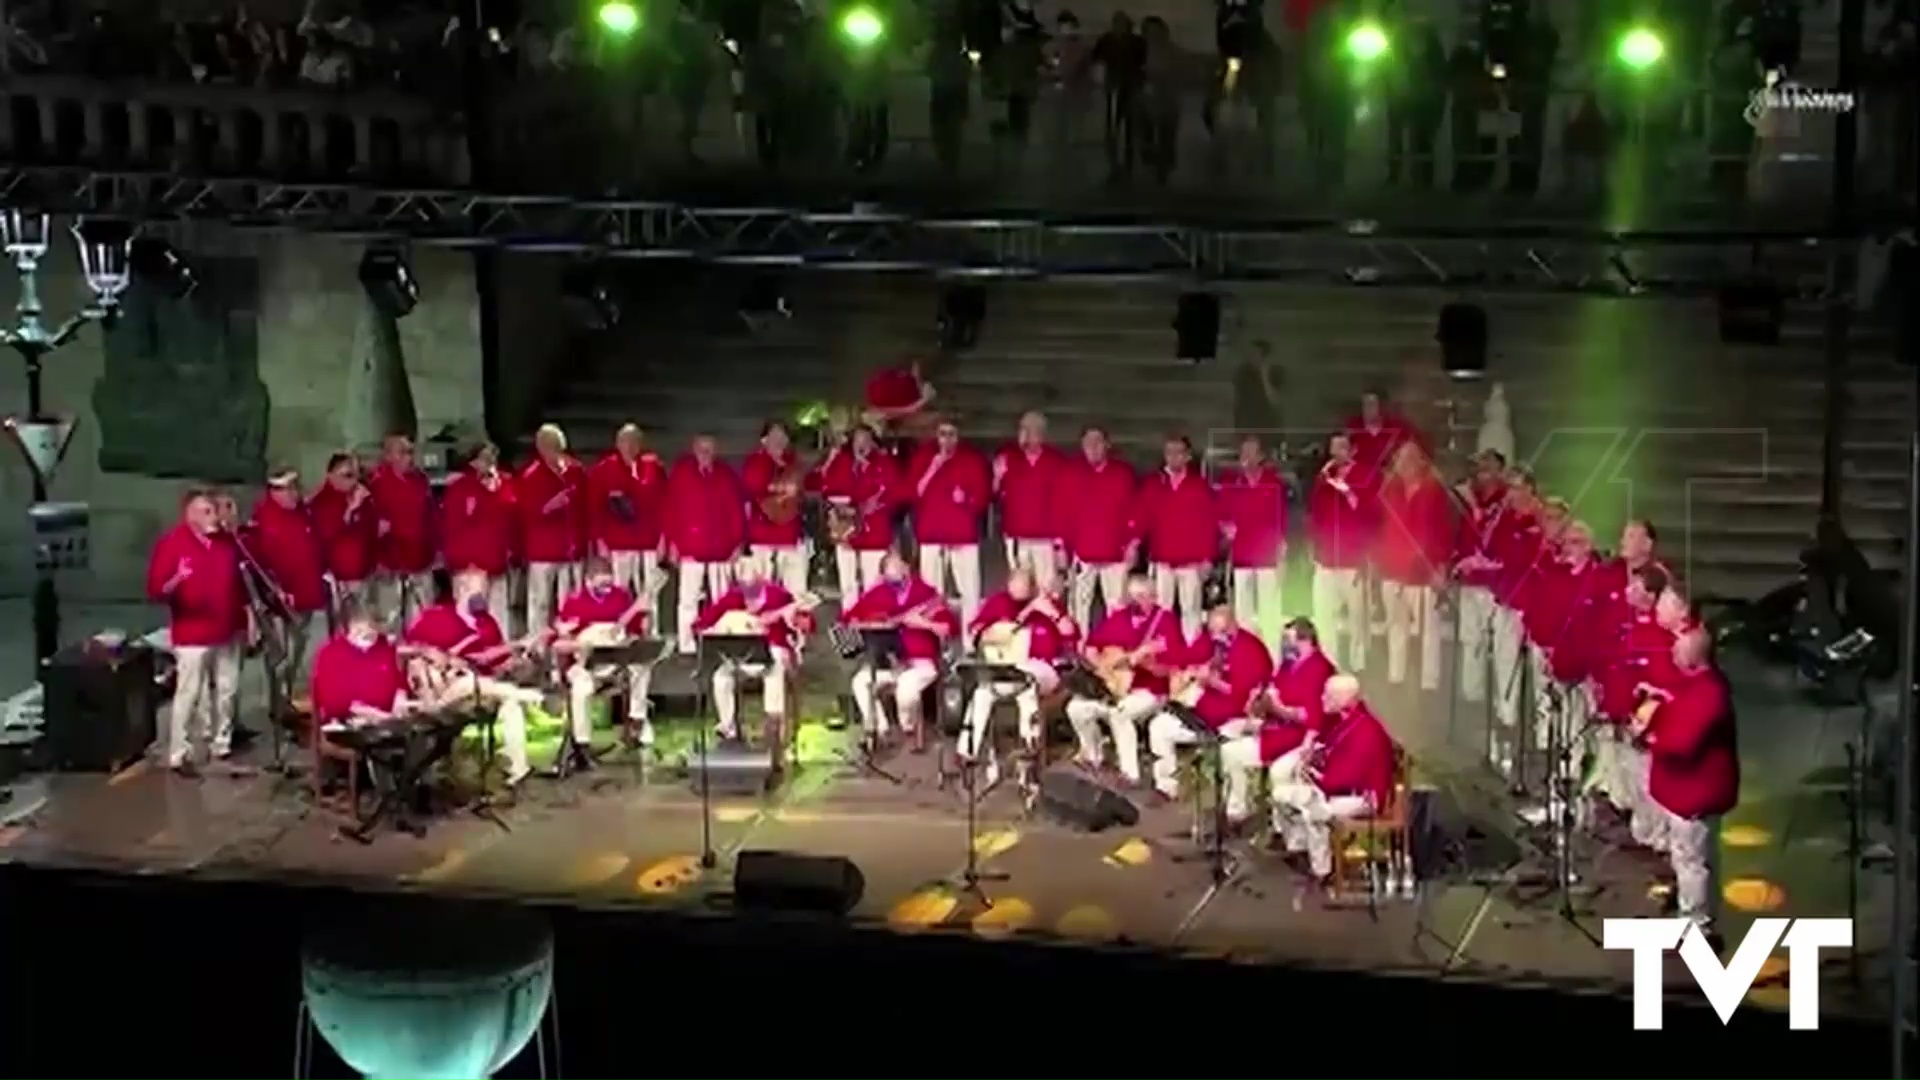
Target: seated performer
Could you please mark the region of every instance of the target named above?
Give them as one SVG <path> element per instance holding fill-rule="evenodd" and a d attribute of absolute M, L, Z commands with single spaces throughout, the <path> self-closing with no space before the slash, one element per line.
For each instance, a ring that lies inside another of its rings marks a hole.
<path fill-rule="evenodd" d="M 644 593 L 638 596 L 624 586 L 615 584 L 611 561 L 595 556 L 585 561 L 585 585 L 564 600 L 553 623 L 555 653 L 569 661 L 565 677 L 569 693 L 569 721 L 580 765 L 591 767 L 585 749 L 591 744 L 591 701 L 606 680 L 624 677 L 627 700 L 627 721 L 639 746 L 652 746 L 654 735 L 650 720 L 649 699 L 651 666 L 629 663 L 621 672 L 608 665 L 594 663 L 593 650 L 625 645 L 645 633 L 648 601 Z"/>
<path fill-rule="evenodd" d="M 899 629 L 901 654 L 892 668 L 876 669 L 869 658 L 852 677 L 851 690 L 868 740 L 875 745 L 888 738 L 888 719 L 878 703 L 877 691 L 892 685 L 902 733 L 922 737 L 922 696 L 938 679 L 938 662 L 942 644 L 957 631 L 955 615 L 934 588 L 912 574 L 904 557 L 890 551 L 881 563 L 882 580 L 842 613 L 841 622 L 857 630 Z"/>
<path fill-rule="evenodd" d="M 1256 768 L 1269 767 L 1300 748 L 1310 735 L 1320 731 L 1324 722 L 1323 705 L 1325 686 L 1335 673 L 1333 664 L 1319 647 L 1317 631 L 1309 620 L 1297 617 L 1284 628 L 1280 660 L 1276 667 L 1266 709 L 1267 718 L 1256 733 L 1245 733 L 1222 746 L 1228 818 L 1238 824 L 1250 814 L 1250 775 Z M 1281 772 L 1291 776 L 1292 766 Z"/>
<path fill-rule="evenodd" d="M 508 760 L 507 786 L 515 786 L 528 776 L 526 704 L 539 701 L 538 692 L 497 677 L 518 648 L 506 640 L 490 605 L 492 575 L 474 568 L 453 576 L 450 592 L 421 610 L 405 631 L 402 652 L 409 654 L 408 682 L 417 698 L 429 708 L 479 698 L 497 705 L 503 754 Z"/>
<path fill-rule="evenodd" d="M 1107 615 L 1088 638 L 1081 654 L 1107 688 L 1102 700 L 1078 695 L 1068 703 L 1067 714 L 1079 739 L 1078 761 L 1097 770 L 1105 762 L 1101 725 L 1107 726 L 1114 743 L 1119 773 L 1131 783 L 1140 784 L 1139 726 L 1161 710 L 1168 691 L 1168 673 L 1187 648 L 1174 610 L 1160 604 L 1152 577 L 1136 573 L 1126 580 L 1126 606 Z"/>
<path fill-rule="evenodd" d="M 757 634 L 766 637 L 773 661 L 771 670 L 760 672 L 763 708 L 769 727 L 780 731 L 786 715 L 788 683 L 798 668 L 798 654 L 803 635 L 812 627 L 812 597 L 795 595 L 782 585 L 768 581 L 768 563 L 757 553 L 737 559 L 732 587 L 704 606 L 691 628 L 696 635 L 720 634 L 730 636 Z M 736 719 L 738 706 L 737 687 L 742 672 L 732 660 L 724 660 L 714 670 L 711 683 L 718 720 L 717 735 L 725 741 L 739 738 Z"/>
<path fill-rule="evenodd" d="M 396 646 L 382 632 L 378 616 L 370 609 L 354 600 L 342 606 L 341 621 L 344 629 L 325 643 L 316 654 L 310 689 L 314 720 L 319 734 L 362 724 L 388 722 L 413 710 Z"/>
<path fill-rule="evenodd" d="M 1305 852 L 1313 878 L 1323 884 L 1332 872 L 1331 823 L 1336 820 L 1366 816 L 1387 805 L 1394 779 L 1394 745 L 1389 733 L 1362 700 L 1359 682 L 1353 676 L 1341 674 L 1328 679 L 1322 701 L 1326 716 L 1323 732 L 1309 736 L 1299 751 L 1276 760 L 1269 777 L 1276 837 L 1290 855 Z"/>
<path fill-rule="evenodd" d="M 987 599 L 968 629 L 982 661 L 1019 670 L 1028 681 L 980 681 L 971 696 L 957 753 L 968 761 L 989 744 L 988 723 L 995 702 L 1011 698 L 1016 704 L 1019 738 L 1030 749 L 1036 748 L 1042 736 L 1038 722 L 1041 695 L 1054 691 L 1061 680 L 1054 663 L 1071 657 L 1080 628 L 1065 613 L 1061 598 L 1037 592 L 1034 572 L 1022 566 L 1011 573 L 1005 590 Z"/>
<path fill-rule="evenodd" d="M 1631 729 L 1652 758 L 1647 790 L 1650 802 L 1663 818 L 1663 831 L 1674 875 L 1679 914 L 1705 931 L 1711 931 L 1714 897 L 1712 846 L 1716 843 L 1718 817 L 1737 806 L 1740 780 L 1734 709 L 1725 679 L 1712 662 L 1712 638 L 1705 629 L 1693 628 L 1677 637 L 1673 652 L 1675 674 L 1667 686 L 1653 690 L 1652 704 Z"/>
<path fill-rule="evenodd" d="M 1181 662 L 1186 666 L 1176 674 L 1171 699 L 1191 713 L 1220 739 L 1227 740 L 1259 730 L 1259 722 L 1249 718 L 1251 700 L 1267 682 L 1273 667 L 1272 657 L 1253 629 L 1238 625 L 1231 602 L 1217 604 L 1207 615 L 1203 634 L 1191 643 Z M 1178 798 L 1177 747 L 1199 741 L 1202 735 L 1171 710 L 1155 714 L 1148 726 L 1148 744 L 1153 757 L 1152 770 L 1155 791 L 1170 800 Z"/>

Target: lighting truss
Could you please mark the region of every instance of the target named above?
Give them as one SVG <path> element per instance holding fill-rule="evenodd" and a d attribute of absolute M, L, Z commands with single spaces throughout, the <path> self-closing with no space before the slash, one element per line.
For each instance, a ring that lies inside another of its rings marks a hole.
<path fill-rule="evenodd" d="M 1335 220 L 1231 224 L 1150 223 L 1047 217 L 925 217 L 868 208 L 831 212 L 775 207 L 705 207 L 654 201 L 611 201 L 130 173 L 81 168 L 0 168 L 0 204 L 125 217 L 154 224 L 172 221 L 296 229 L 359 239 L 387 236 L 428 244 L 536 252 L 591 252 L 606 258 L 692 260 L 753 265 L 877 271 L 910 271 L 986 277 L 1155 276 L 1210 279 L 1343 282 L 1358 287 L 1432 287 L 1641 296 L 1707 293 L 1731 278 L 1763 272 L 1802 298 L 1822 293 L 1829 243 L 1804 231 L 1769 233 L 1714 231 L 1612 232 L 1548 225 L 1442 229 Z"/>

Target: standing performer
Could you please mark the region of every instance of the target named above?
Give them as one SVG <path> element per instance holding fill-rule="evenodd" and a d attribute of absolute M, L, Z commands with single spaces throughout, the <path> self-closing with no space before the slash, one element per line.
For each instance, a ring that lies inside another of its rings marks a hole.
<path fill-rule="evenodd" d="M 376 549 L 380 578 L 380 608 L 397 628 L 405 625 L 412 613 L 426 604 L 432 595 L 430 574 L 438 554 L 434 532 L 435 502 L 432 487 L 425 474 L 416 467 L 412 440 L 404 435 L 390 435 L 383 441 L 382 458 L 366 480 L 377 517 L 378 541 Z"/>
<path fill-rule="evenodd" d="M 1251 701 L 1268 681 L 1273 669 L 1273 658 L 1255 632 L 1237 624 L 1232 607 L 1223 603 L 1213 608 L 1207 616 L 1205 633 L 1192 642 L 1180 662 L 1183 666 L 1176 674 L 1172 698 L 1184 698 L 1194 714 L 1223 741 L 1258 732 L 1260 722 L 1251 718 Z M 1172 712 L 1163 711 L 1152 717 L 1147 730 L 1154 790 L 1168 800 L 1178 800 L 1177 748 L 1199 741 L 1200 735 Z"/>
<path fill-rule="evenodd" d="M 1288 514 L 1288 486 L 1277 463 L 1268 458 L 1258 435 L 1243 437 L 1236 466 L 1221 477 L 1218 486 L 1221 513 L 1230 544 L 1233 608 L 1237 623 L 1260 635 L 1263 641 L 1278 640 L 1285 620 L 1283 589 L 1287 552 Z"/>
<path fill-rule="evenodd" d="M 713 633 L 727 615 L 743 612 L 753 617 L 755 627 L 766 637 L 773 662 L 771 670 L 761 673 L 762 705 L 769 728 L 785 733 L 789 684 L 799 670 L 798 655 L 806 632 L 813 627 L 807 596 L 791 592 L 780 583 L 768 581 L 763 560 L 748 555 L 737 562 L 731 587 L 704 607 L 694 625 L 695 634 Z M 730 659 L 715 667 L 711 684 L 718 722 L 717 733 L 724 740 L 737 739 L 738 684 L 742 673 Z"/>
<path fill-rule="evenodd" d="M 577 588 L 579 563 L 585 552 L 587 520 L 586 469 L 566 451 L 566 435 L 556 424 L 542 425 L 535 434 L 536 458 L 520 471 L 513 486 L 522 530 L 522 552 L 526 560 L 526 625 L 530 633 L 549 627 L 557 603 Z"/>
<path fill-rule="evenodd" d="M 1369 390 L 1361 395 L 1359 413 L 1350 419 L 1343 428 L 1352 448 L 1354 465 L 1353 482 L 1363 497 L 1377 493 L 1392 470 L 1396 456 L 1401 447 L 1410 444 L 1418 446 L 1431 458 L 1425 438 L 1414 425 L 1386 404 L 1384 394 L 1376 390 Z"/>
<path fill-rule="evenodd" d="M 934 441 L 917 449 L 905 474 L 915 539 L 918 545 L 921 577 L 944 595 L 949 577 L 958 594 L 961 620 L 970 626 L 980 608 L 982 584 L 978 541 L 982 515 L 989 499 L 988 467 L 980 454 L 962 443 L 956 424 L 944 419 L 937 424 Z"/>
<path fill-rule="evenodd" d="M 1660 623 L 1656 611 L 1659 599 L 1669 588 L 1669 579 L 1663 568 L 1649 564 L 1635 571 L 1625 591 L 1626 619 L 1618 625 L 1606 654 L 1595 658 L 1593 667 L 1596 713 L 1608 726 L 1597 738 L 1594 788 L 1629 818 L 1633 839 L 1652 848 L 1658 836 L 1657 819 L 1646 808 L 1646 778 L 1648 763 L 1644 749 L 1626 736 L 1642 698 L 1641 687 L 1660 687 L 1669 681 L 1662 670 L 1670 663 L 1675 634 Z"/>
<path fill-rule="evenodd" d="M 879 690 L 892 685 L 901 733 L 913 736 L 923 735 L 922 697 L 937 682 L 942 644 L 959 629 L 953 613 L 933 586 L 913 576 L 904 557 L 890 551 L 883 560 L 881 581 L 842 613 L 841 622 L 856 629 L 899 628 L 901 641 L 901 665 L 895 669 L 877 670 L 870 664 L 863 664 L 851 679 L 851 690 L 867 737 L 878 745 L 887 741 L 890 725 L 877 697 Z"/>
<path fill-rule="evenodd" d="M 1125 583 L 1134 554 L 1132 512 L 1138 481 L 1132 466 L 1111 456 L 1110 440 L 1104 428 L 1088 427 L 1081 437 L 1082 457 L 1066 468 L 1067 505 L 1060 527 L 1066 555 L 1071 559 L 1071 611 L 1078 626 L 1091 627 L 1095 591 L 1099 592 L 1104 616 L 1125 605 Z"/>
<path fill-rule="evenodd" d="M 1342 667 L 1356 672 L 1363 669 L 1371 631 L 1361 574 L 1374 537 L 1374 502 L 1363 495 L 1350 437 L 1338 433 L 1328 440 L 1329 458 L 1316 477 L 1308 496 L 1308 517 L 1313 546 L 1313 618 L 1324 631 L 1323 641 Z"/>
<path fill-rule="evenodd" d="M 182 777 L 197 778 L 197 758 L 223 759 L 229 756 L 238 692 L 238 677 L 242 652 L 253 630 L 238 554 L 231 537 L 219 531 L 216 501 L 205 489 L 197 489 L 186 496 L 181 522 L 159 538 L 146 571 L 148 599 L 167 608 L 176 683 L 169 717 L 167 766 Z"/>
<path fill-rule="evenodd" d="M 1026 638 L 1025 656 L 1014 664 L 1030 683 L 982 683 L 974 688 L 966 713 L 966 722 L 957 752 L 963 760 L 971 760 L 982 749 L 989 749 L 988 724 L 995 702 L 1011 698 L 1015 701 L 1019 738 L 1028 749 L 1037 749 L 1042 734 L 1038 721 L 1041 696 L 1055 691 L 1061 681 L 1055 663 L 1072 656 L 1080 634 L 1078 625 L 1065 614 L 1059 597 L 1038 592 L 1031 570 L 1016 568 L 1009 576 L 1006 589 L 987 599 L 968 626 L 968 636 L 978 643 L 1009 628 Z"/>
<path fill-rule="evenodd" d="M 1589 529 L 1575 520 L 1560 528 L 1555 559 L 1537 570 L 1522 593 L 1522 624 L 1528 641 L 1535 691 L 1536 745 L 1557 745 L 1572 756 L 1575 740 L 1585 730 L 1590 710 L 1584 687 L 1591 648 L 1589 638 L 1596 626 L 1596 604 L 1603 599 Z"/>
<path fill-rule="evenodd" d="M 269 476 L 265 496 L 255 503 L 250 523 L 242 531 L 243 542 L 279 591 L 286 618 L 279 634 L 279 655 L 269 652 L 270 706 L 276 714 L 269 719 L 278 722 L 277 710 L 287 705 L 303 682 L 302 675 L 317 616 L 327 609 L 328 594 L 322 548 L 301 493 L 298 471 L 284 468 Z"/>
<path fill-rule="evenodd" d="M 488 610 L 504 633 L 511 633 L 511 568 L 518 552 L 520 514 L 511 482 L 499 467 L 497 447 L 485 442 L 475 450 L 466 468 L 450 480 L 441 498 L 441 531 L 443 558 L 447 570 L 455 576 L 472 570 L 485 576 Z"/>
<path fill-rule="evenodd" d="M 923 378 L 921 362 L 917 359 L 911 359 L 903 363 L 878 370 L 867 381 L 864 394 L 865 406 L 861 419 L 863 425 L 879 433 L 894 435 L 912 426 L 916 418 L 932 405 L 936 395 L 934 387 Z"/>
<path fill-rule="evenodd" d="M 415 654 L 409 665 L 416 677 L 408 680 L 416 690 L 412 696 L 430 708 L 462 698 L 483 700 L 496 707 L 503 755 L 507 760 L 506 786 L 518 786 L 532 771 L 528 760 L 526 703 L 539 697 L 537 692 L 494 678 L 516 651 L 490 608 L 493 576 L 476 569 L 467 569 L 452 576 L 451 594 L 424 608 L 405 631 L 402 651 Z"/>
<path fill-rule="evenodd" d="M 734 559 L 740 554 L 745 540 L 745 492 L 732 468 L 718 459 L 715 439 L 705 434 L 694 437 L 689 452 L 675 462 L 667 483 L 667 539 L 669 558 L 678 565 L 676 626 L 681 653 L 694 654 L 696 646 L 694 625 L 704 598 L 716 598 L 728 588 Z"/>
<path fill-rule="evenodd" d="M 1460 548 L 1454 566 L 1460 647 L 1460 677 L 1462 696 L 1470 702 L 1486 701 L 1496 613 L 1492 590 L 1498 576 L 1499 564 L 1493 548 L 1494 536 L 1506 511 L 1506 460 L 1495 450 L 1481 450 L 1473 457 L 1473 475 L 1461 488 L 1465 515 L 1460 531 Z"/>
<path fill-rule="evenodd" d="M 1020 416 L 1014 445 L 997 453 L 992 466 L 993 487 L 1000 513 L 999 528 L 1005 542 L 1008 567 L 1025 566 L 1033 571 L 1038 591 L 1052 593 L 1060 587 L 1059 547 L 1062 533 L 1060 515 L 1066 492 L 1067 460 L 1047 442 L 1047 419 L 1041 412 L 1031 411 Z"/>
<path fill-rule="evenodd" d="M 339 614 L 342 604 L 352 603 L 364 607 L 368 597 L 368 585 L 374 571 L 378 524 L 367 488 L 359 482 L 359 463 L 348 453 L 334 453 L 327 462 L 325 480 L 309 501 L 309 510 L 322 551 L 330 588 L 328 612 L 330 633 L 345 628 Z"/>
<path fill-rule="evenodd" d="M 1515 755 L 1520 752 L 1518 729 L 1523 688 L 1521 675 L 1526 647 L 1522 610 L 1527 584 L 1548 545 L 1545 510 L 1537 495 L 1531 475 L 1520 469 L 1509 474 L 1507 493 L 1501 512 L 1491 528 L 1489 554 L 1496 565 L 1491 592 L 1496 608 L 1493 621 L 1493 707 L 1499 731 L 1493 739 L 1492 757 L 1502 774 L 1511 776 Z"/>
<path fill-rule="evenodd" d="M 809 565 L 802 512 L 802 497 L 805 485 L 804 471 L 785 424 L 775 419 L 764 424 L 757 447 L 746 457 L 742 471 L 742 483 L 750 503 L 745 531 L 750 553 L 760 562 L 764 577 L 778 583 L 792 596 L 807 590 Z"/>
<path fill-rule="evenodd" d="M 1676 673 L 1672 683 L 1658 693 L 1646 719 L 1636 723 L 1632 731 L 1652 756 L 1647 793 L 1664 818 L 1663 830 L 1674 875 L 1680 915 L 1710 933 L 1717 891 L 1713 879 L 1719 817 L 1738 805 L 1740 777 L 1734 709 L 1724 677 L 1712 663 L 1711 636 L 1703 629 L 1693 629 L 1676 639 L 1673 656 Z"/>
<path fill-rule="evenodd" d="M 645 664 L 626 664 L 622 672 L 595 662 L 593 652 L 595 646 L 622 644 L 645 633 L 649 599 L 616 582 L 610 560 L 596 556 L 586 560 L 583 586 L 564 600 L 554 620 L 555 651 L 568 660 L 565 676 L 569 694 L 569 719 L 580 766 L 591 767 L 592 699 L 607 680 L 621 677 L 627 701 L 627 720 L 640 746 L 652 746 L 654 735 L 650 720 L 651 667 Z"/>
<path fill-rule="evenodd" d="M 1202 581 L 1220 549 L 1221 530 L 1212 491 L 1192 464 L 1192 446 L 1184 436 L 1174 435 L 1163 441 L 1163 467 L 1141 484 L 1133 515 L 1137 538 L 1145 543 L 1159 604 L 1178 608 L 1183 634 L 1190 638 L 1197 634 L 1202 622 Z"/>
<path fill-rule="evenodd" d="M 616 432 L 614 447 L 588 471 L 588 525 L 592 552 L 608 559 L 615 583 L 648 600 L 648 610 L 655 610 L 666 579 L 660 565 L 660 552 L 663 545 L 666 495 L 666 472 L 657 455 L 645 449 L 641 428 L 627 423 Z"/>
<path fill-rule="evenodd" d="M 873 429 L 862 426 L 854 428 L 844 449 L 835 448 L 819 466 L 817 486 L 829 504 L 829 533 L 835 547 L 837 577 L 843 604 L 880 584 L 882 562 L 894 543 L 893 515 L 900 498 L 898 467 L 891 456 L 879 452 Z"/>
<path fill-rule="evenodd" d="M 1616 618 L 1623 622 L 1632 615 L 1625 594 L 1635 574 L 1641 569 L 1651 566 L 1658 567 L 1670 581 L 1674 573 L 1659 560 L 1657 552 L 1657 532 L 1651 521 L 1635 518 L 1627 521 L 1622 528 L 1617 555 L 1600 565 L 1600 584 L 1606 603 L 1614 608 Z"/>
<path fill-rule="evenodd" d="M 1227 811 L 1232 821 L 1244 820 L 1250 812 L 1250 776 L 1257 768 L 1272 773 L 1275 763 L 1298 751 L 1312 737 L 1316 737 L 1324 727 L 1324 692 L 1326 684 L 1336 673 L 1332 664 L 1318 646 L 1318 636 L 1310 620 L 1294 619 L 1284 631 L 1281 656 L 1273 677 L 1266 718 L 1257 731 L 1230 740 L 1222 748 L 1222 767 L 1225 771 Z M 1290 763 L 1278 773 L 1287 777 L 1297 773 L 1297 764 Z"/>
<path fill-rule="evenodd" d="M 1331 822 L 1378 812 L 1387 806 L 1394 785 L 1395 746 L 1386 729 L 1362 700 L 1358 679 L 1341 673 L 1326 681 L 1323 703 L 1325 718 L 1323 731 L 1308 738 L 1299 751 L 1281 758 L 1271 767 L 1269 779 L 1276 837 L 1290 855 L 1305 854 L 1313 878 L 1324 885 L 1332 872 Z"/>
<path fill-rule="evenodd" d="M 1151 577 L 1133 573 L 1126 583 L 1127 606 L 1108 614 L 1090 634 L 1083 649 L 1083 658 L 1100 676 L 1105 688 L 1104 700 L 1079 695 L 1069 701 L 1066 712 L 1079 740 L 1078 761 L 1089 768 L 1101 769 L 1105 760 L 1102 725 L 1112 737 L 1119 773 L 1131 784 L 1141 783 L 1139 749 L 1140 727 L 1161 710 L 1169 690 L 1168 673 L 1188 648 L 1172 610 L 1161 605 Z"/>
<path fill-rule="evenodd" d="M 1406 680 L 1409 634 L 1421 640 L 1420 688 L 1436 692 L 1440 683 L 1441 665 L 1440 600 L 1457 542 L 1453 498 L 1420 448 L 1409 441 L 1397 451 L 1392 474 L 1381 490 L 1379 527 L 1373 550 L 1375 567 L 1380 572 L 1388 633 L 1387 662 L 1389 682 L 1398 685 Z"/>

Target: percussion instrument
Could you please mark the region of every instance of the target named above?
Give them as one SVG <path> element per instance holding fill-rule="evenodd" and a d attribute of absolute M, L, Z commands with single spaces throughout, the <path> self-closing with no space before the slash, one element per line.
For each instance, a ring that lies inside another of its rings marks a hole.
<path fill-rule="evenodd" d="M 983 630 L 978 639 L 979 656 L 985 665 L 1016 667 L 1031 659 L 1031 630 L 1015 622 L 1007 621 L 994 623 Z"/>

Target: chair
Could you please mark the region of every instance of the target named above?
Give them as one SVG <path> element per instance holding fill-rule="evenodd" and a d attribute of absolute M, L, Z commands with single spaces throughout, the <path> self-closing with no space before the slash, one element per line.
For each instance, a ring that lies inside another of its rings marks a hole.
<path fill-rule="evenodd" d="M 356 823 L 360 818 L 361 789 L 360 779 L 364 769 L 364 758 L 358 751 L 327 738 L 317 717 L 310 717 L 308 731 L 315 761 L 310 780 L 315 803 L 321 810 Z M 344 774 L 344 791 L 329 788 L 329 764 L 339 767 Z"/>
<path fill-rule="evenodd" d="M 1387 804 L 1370 815 L 1340 819 L 1331 823 L 1332 889 L 1336 895 L 1349 895 L 1354 891 L 1352 876 L 1356 870 L 1367 873 L 1366 884 L 1369 900 L 1378 896 L 1376 883 L 1384 876 L 1389 880 L 1400 880 L 1407 876 L 1411 866 L 1411 834 L 1408 809 L 1410 757 L 1396 744 L 1393 783 Z M 1369 872 L 1375 863 L 1380 864 L 1382 872 L 1378 874 Z"/>

